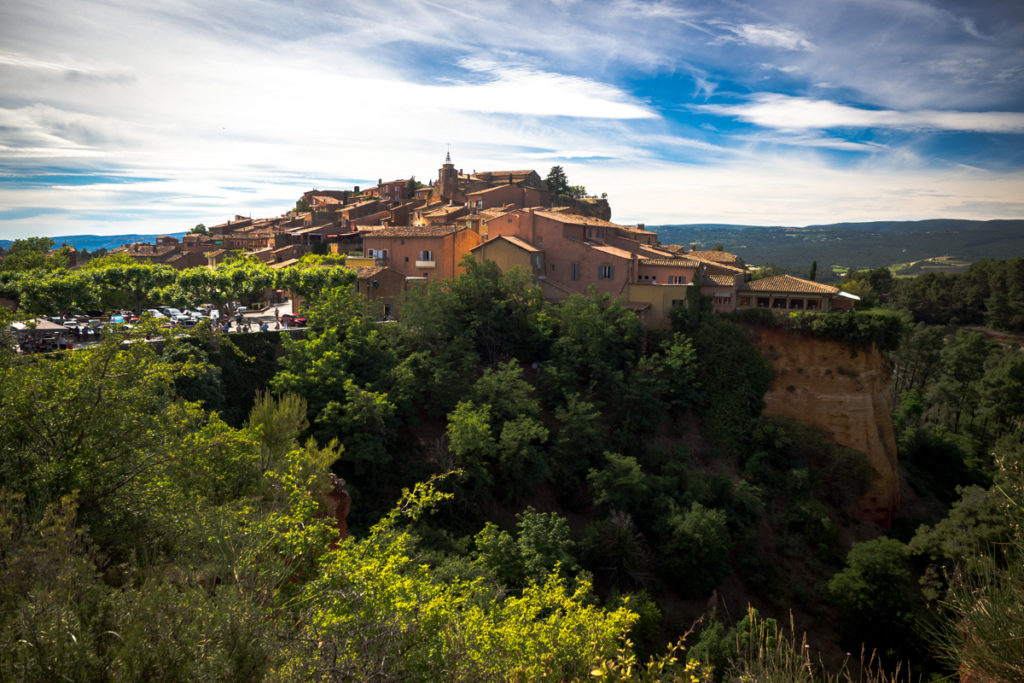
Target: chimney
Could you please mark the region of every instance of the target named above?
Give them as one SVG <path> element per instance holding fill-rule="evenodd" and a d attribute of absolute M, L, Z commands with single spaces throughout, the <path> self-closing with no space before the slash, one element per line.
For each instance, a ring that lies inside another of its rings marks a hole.
<path fill-rule="evenodd" d="M 643 223 L 638 223 L 636 226 L 638 230 L 645 230 L 645 224 Z"/>
<path fill-rule="evenodd" d="M 696 251 L 697 244 L 695 243 L 691 243 L 691 251 Z"/>

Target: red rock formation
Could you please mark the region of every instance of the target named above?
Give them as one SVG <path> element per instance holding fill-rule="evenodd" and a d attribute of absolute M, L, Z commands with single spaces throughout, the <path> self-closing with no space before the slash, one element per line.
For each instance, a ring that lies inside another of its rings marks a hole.
<path fill-rule="evenodd" d="M 892 406 L 890 388 L 891 367 L 887 359 L 875 348 L 855 351 L 839 343 L 796 334 L 783 329 L 758 327 L 756 331 L 757 345 L 775 368 L 776 378 L 764 398 L 766 406 L 763 414 L 787 417 L 821 428 L 832 442 L 862 451 L 872 466 L 872 484 L 870 490 L 857 504 L 856 515 L 887 526 L 899 505 L 899 482 L 897 466 L 897 447 L 891 417 Z"/>
<path fill-rule="evenodd" d="M 338 478 L 332 472 L 331 476 L 331 488 L 325 496 L 326 500 L 326 516 L 335 518 L 341 540 L 347 538 L 347 520 L 351 507 L 351 497 L 345 486 L 345 480 Z"/>

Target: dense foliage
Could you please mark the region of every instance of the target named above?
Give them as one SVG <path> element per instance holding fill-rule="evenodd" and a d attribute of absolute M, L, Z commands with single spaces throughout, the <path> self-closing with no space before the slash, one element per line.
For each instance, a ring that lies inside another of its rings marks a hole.
<path fill-rule="evenodd" d="M 984 634 L 1018 624 L 985 616 L 1019 596 L 1020 529 L 1021 473 L 1020 417 L 1024 412 L 1024 365 L 1017 350 L 995 345 L 974 332 L 905 325 L 903 315 L 787 316 L 773 323 L 827 339 L 894 349 L 895 422 L 905 474 L 919 502 L 887 534 L 851 518 L 850 509 L 869 488 L 872 473 L 863 454 L 831 444 L 822 433 L 795 422 L 760 416 L 773 372 L 737 321 L 711 314 L 709 301 L 696 294 L 673 315 L 672 329 L 647 331 L 622 303 L 597 294 L 547 304 L 525 276 L 468 260 L 464 276 L 410 292 L 398 323 L 383 323 L 351 289 L 351 272 L 318 259 L 286 275 L 311 298 L 306 335 L 218 335 L 202 329 L 180 337 L 141 341 L 150 328 L 72 354 L 23 356 L 0 344 L 0 678 L 18 680 L 50 678 L 439 679 L 632 678 L 735 679 L 784 669 L 793 681 L 821 666 L 773 620 L 754 611 L 734 625 L 720 617 L 741 598 L 778 617 L 794 608 L 802 629 L 811 628 L 827 665 L 866 642 L 889 665 L 901 660 L 935 673 L 954 667 L 918 628 L 933 613 L 935 630 L 954 620 L 971 628 L 948 630 L 948 650 L 975 648 L 977 669 L 1013 656 L 1013 643 L 993 648 Z M 73 276 L 103 302 L 170 295 L 226 302 L 282 280 L 241 259 L 205 274 L 146 271 L 132 280 L 132 265 L 113 258 Z M 345 541 L 324 503 L 329 471 L 345 479 L 353 503 Z M 661 650 L 710 609 L 689 663 L 679 649 Z M 22 287 L 21 304 L 46 298 Z M 983 610 L 965 596 L 984 595 Z"/>
<path fill-rule="evenodd" d="M 972 264 L 966 272 L 957 274 L 927 273 L 917 277 L 897 280 L 893 293 L 893 303 L 911 312 L 916 320 L 929 324 L 985 325 L 997 329 L 1019 332 L 1024 331 L 1024 257 L 1005 261 L 982 260 Z"/>

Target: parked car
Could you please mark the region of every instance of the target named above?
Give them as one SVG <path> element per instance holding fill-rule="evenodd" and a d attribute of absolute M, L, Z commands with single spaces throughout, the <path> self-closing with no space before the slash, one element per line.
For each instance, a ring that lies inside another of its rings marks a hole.
<path fill-rule="evenodd" d="M 280 321 L 282 324 L 286 324 L 291 327 L 303 327 L 307 325 L 307 318 L 291 314 L 284 314 L 280 316 Z"/>

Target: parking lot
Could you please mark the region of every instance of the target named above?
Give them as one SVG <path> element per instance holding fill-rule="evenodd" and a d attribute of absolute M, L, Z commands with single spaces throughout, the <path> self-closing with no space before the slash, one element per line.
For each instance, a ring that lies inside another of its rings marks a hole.
<path fill-rule="evenodd" d="M 291 300 L 256 310 L 249 310 L 242 307 L 231 316 L 227 314 L 229 307 L 202 306 L 189 310 L 167 307 L 149 309 L 137 313 L 132 311 L 118 311 L 102 316 L 73 316 L 44 318 L 12 324 L 9 329 L 21 353 L 33 353 L 82 348 L 98 343 L 114 329 L 130 329 L 146 320 L 153 320 L 163 329 L 188 330 L 204 322 L 215 331 L 234 334 L 276 330 L 299 329 L 306 326 L 306 318 L 294 315 Z"/>

